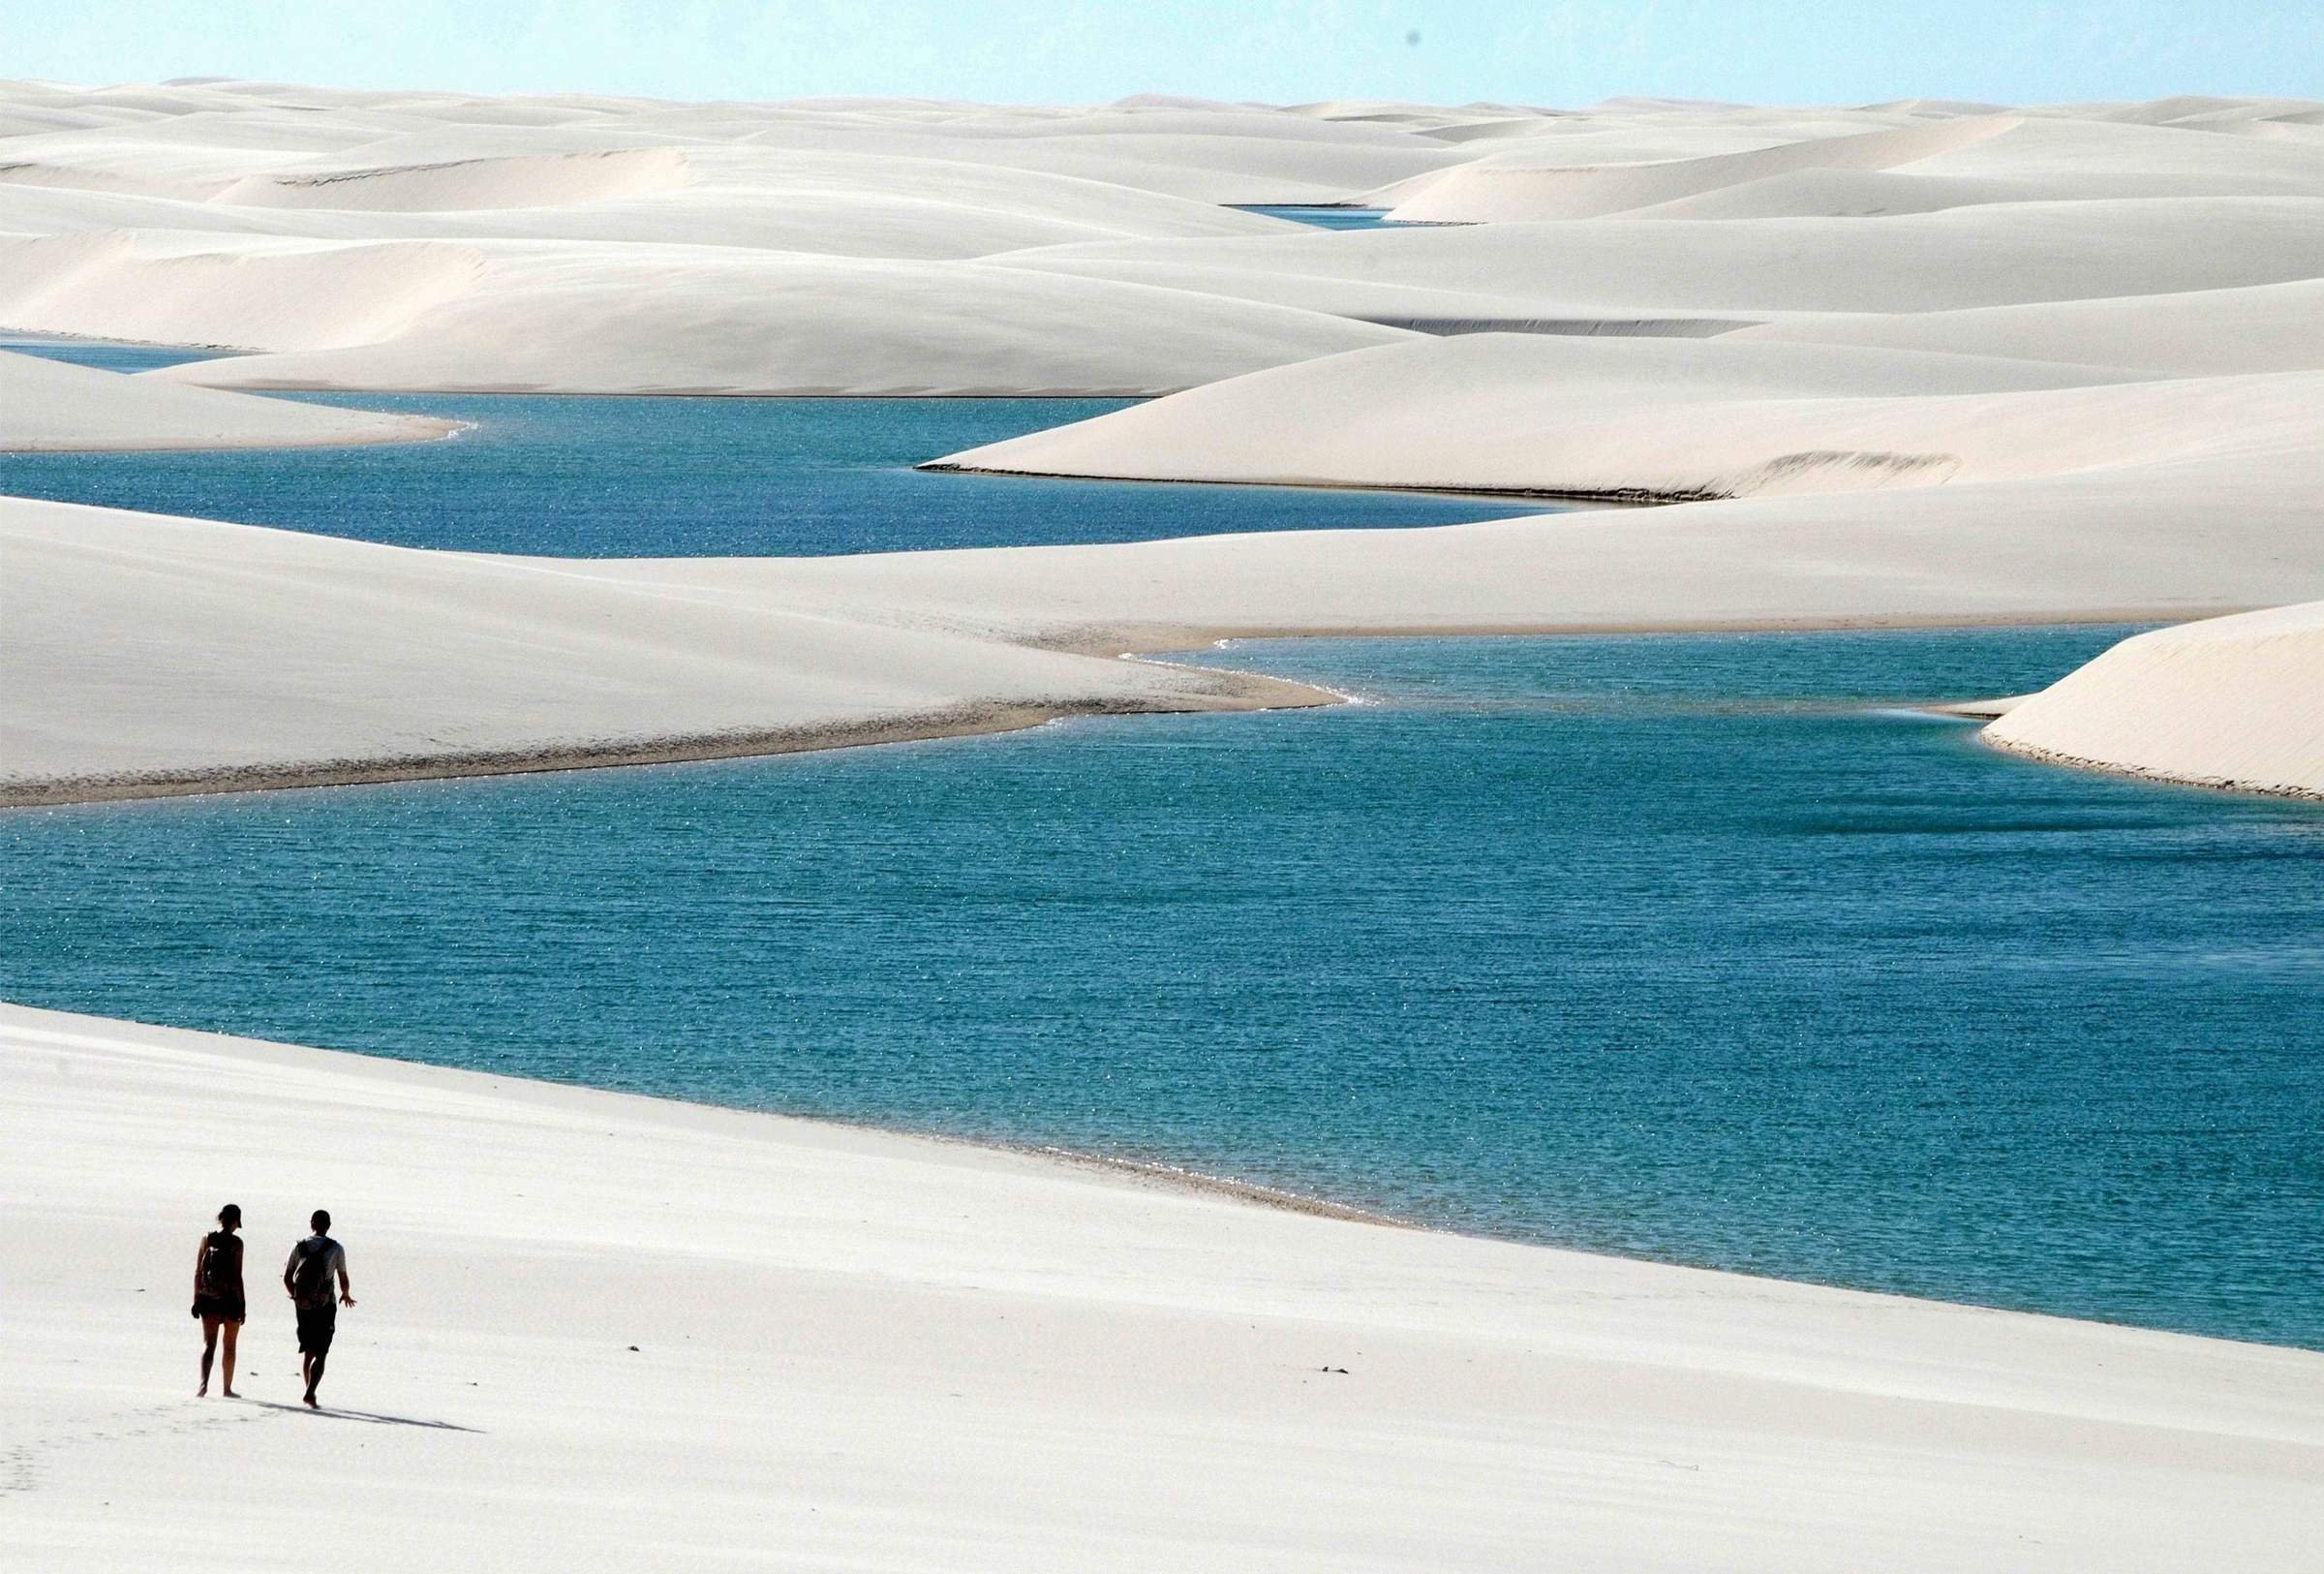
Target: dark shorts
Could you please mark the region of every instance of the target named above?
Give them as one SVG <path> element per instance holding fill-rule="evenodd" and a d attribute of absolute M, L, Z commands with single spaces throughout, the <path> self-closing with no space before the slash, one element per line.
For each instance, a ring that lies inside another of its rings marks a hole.
<path fill-rule="evenodd" d="M 200 1293 L 193 1302 L 192 1314 L 199 1319 L 217 1319 L 224 1322 L 239 1324 L 245 1320 L 243 1306 L 238 1302 Z"/>
<path fill-rule="evenodd" d="M 318 1308 L 298 1307 L 296 1311 L 298 1348 L 303 1354 L 327 1355 L 335 1333 L 336 1304 L 327 1302 Z"/>

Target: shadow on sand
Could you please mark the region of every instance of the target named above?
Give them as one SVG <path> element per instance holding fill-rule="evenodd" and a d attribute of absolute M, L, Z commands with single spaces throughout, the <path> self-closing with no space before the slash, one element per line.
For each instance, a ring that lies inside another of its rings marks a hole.
<path fill-rule="evenodd" d="M 291 1414 L 319 1416 L 322 1418 L 354 1421 L 369 1424 L 403 1426 L 482 1435 L 482 1430 L 445 1421 L 404 1417 L 326 1406 L 311 1410 L 305 1405 L 252 1400 L 246 1402 L 266 1409 Z"/>

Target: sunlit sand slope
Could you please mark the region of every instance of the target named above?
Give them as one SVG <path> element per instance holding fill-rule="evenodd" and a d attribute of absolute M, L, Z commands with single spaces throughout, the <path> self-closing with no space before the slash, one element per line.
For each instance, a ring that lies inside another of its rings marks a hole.
<path fill-rule="evenodd" d="M 2313 602 L 2158 630 L 2125 641 L 2014 707 L 1986 729 L 1986 738 L 2012 751 L 2064 762 L 2202 785 L 2324 798 L 2324 603 Z"/>
<path fill-rule="evenodd" d="M 0 1447 L 11 1554 L 43 1571 L 310 1569 L 320 1524 L 339 1569 L 658 1567 L 1488 1569 L 1542 1566 L 1763 1570 L 2299 1567 L 2324 1510 L 2324 1358 L 2311 1354 L 1836 1291 L 1315 1217 L 1084 1167 L 920 1139 L 0 1006 L 0 1265 L 8 1275 L 15 1357 L 0 1375 Z M 192 1398 L 198 1331 L 185 1312 L 192 1250 L 209 1213 L 229 1198 L 245 1209 L 252 1315 L 240 1342 L 239 1402 Z M 270 1279 L 315 1206 L 332 1210 L 359 1305 L 341 1312 L 320 1416 L 299 1412 L 290 1312 Z"/>
<path fill-rule="evenodd" d="M 948 457 L 948 468 L 1181 479 L 1723 497 L 1921 486 L 2048 477 L 2194 460 L 2248 466 L 2293 463 L 2324 439 L 2324 371 L 2167 381 L 2060 363 L 1723 338 L 1638 343 L 1527 335 L 1483 335 L 1408 343 L 1264 372 Z"/>
<path fill-rule="evenodd" d="M 26 355 L 0 353 L 0 451 L 282 447 L 417 441 L 444 436 L 456 429 L 452 422 L 421 417 L 368 413 L 169 385 Z"/>
<path fill-rule="evenodd" d="M 710 586 L 637 585 L 574 563 L 383 547 L 321 536 L 0 499 L 0 669 L 9 698 L 0 711 L 0 801 L 305 784 L 732 755 L 1020 725 L 1066 712 L 1216 708 L 1320 698 L 1297 687 L 1043 651 L 938 631 L 797 612 L 779 597 Z"/>

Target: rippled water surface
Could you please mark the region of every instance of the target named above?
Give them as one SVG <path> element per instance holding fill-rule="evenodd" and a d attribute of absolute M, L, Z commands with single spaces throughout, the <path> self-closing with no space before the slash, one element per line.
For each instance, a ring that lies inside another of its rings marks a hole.
<path fill-rule="evenodd" d="M 2122 630 L 1950 632 L 1244 645 L 1215 658 L 1330 684 L 1368 704 L 1273 715 L 1085 721 L 1014 735 L 717 764 L 0 814 L 0 993 L 32 1003 L 696 1098 L 1152 1157 L 1311 1190 L 1462 1228 L 1792 1277 L 2324 1347 L 2324 815 L 2308 806 L 2156 787 L 2022 763 L 1897 702 L 2026 689 L 2057 676 Z"/>

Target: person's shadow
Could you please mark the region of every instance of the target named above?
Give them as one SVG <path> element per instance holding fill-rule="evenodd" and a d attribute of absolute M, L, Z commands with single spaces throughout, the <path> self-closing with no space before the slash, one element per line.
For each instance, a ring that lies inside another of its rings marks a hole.
<path fill-rule="evenodd" d="M 332 1407 L 314 1408 L 260 1400 L 251 1400 L 245 1402 L 274 1411 L 372 1424 L 404 1426 L 482 1435 L 482 1430 L 445 1421 L 404 1417 Z"/>

